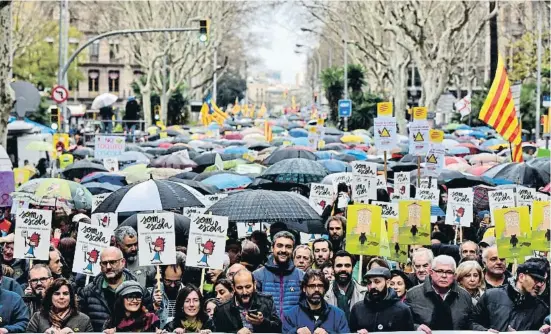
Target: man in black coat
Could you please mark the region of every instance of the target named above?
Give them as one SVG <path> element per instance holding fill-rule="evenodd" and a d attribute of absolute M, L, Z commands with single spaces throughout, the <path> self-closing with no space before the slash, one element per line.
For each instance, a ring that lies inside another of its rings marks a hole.
<path fill-rule="evenodd" d="M 368 292 L 365 296 L 364 300 L 357 303 L 352 307 L 349 324 L 351 332 L 357 333 L 380 332 L 403 331 L 413 331 L 414 329 L 412 314 L 408 306 L 401 302 L 393 288 L 389 288 L 391 273 L 387 268 L 380 267 L 371 269 L 365 276 L 368 280 Z"/>
<path fill-rule="evenodd" d="M 546 271 L 536 263 L 527 262 L 518 266 L 517 273 L 517 277 L 509 280 L 509 284 L 501 287 L 488 290 L 482 295 L 475 308 L 473 314 L 473 330 L 482 331 L 502 332 L 511 331 L 523 331 L 538 330 L 543 325 L 545 317 L 549 315 L 549 307 L 537 297 L 544 284 Z"/>
<path fill-rule="evenodd" d="M 246 269 L 242 269 L 233 276 L 234 292 L 234 297 L 216 308 L 213 317 L 216 332 L 235 333 L 240 334 L 261 333 L 277 333 L 281 332 L 282 323 L 277 313 L 272 296 L 259 293 L 256 290 L 256 285 L 253 274 Z"/>

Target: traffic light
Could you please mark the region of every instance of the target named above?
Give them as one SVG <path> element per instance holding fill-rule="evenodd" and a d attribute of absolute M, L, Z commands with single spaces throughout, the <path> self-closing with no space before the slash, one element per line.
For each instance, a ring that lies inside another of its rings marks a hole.
<path fill-rule="evenodd" d="M 54 107 L 50 109 L 51 115 L 50 117 L 51 121 L 51 128 L 55 130 L 56 130 L 59 128 L 60 118 L 60 112 L 59 108 L 55 107 Z"/>
<path fill-rule="evenodd" d="M 200 27 L 199 30 L 199 35 L 200 33 L 199 40 L 202 42 L 208 42 L 209 38 L 209 20 L 199 20 Z"/>

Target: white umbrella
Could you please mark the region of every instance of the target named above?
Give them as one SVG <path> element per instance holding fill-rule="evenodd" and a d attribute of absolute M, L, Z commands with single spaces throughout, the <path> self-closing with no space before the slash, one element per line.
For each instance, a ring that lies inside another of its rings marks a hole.
<path fill-rule="evenodd" d="M 96 97 L 93 102 L 92 105 L 91 109 L 98 110 L 102 108 L 111 106 L 112 105 L 117 101 L 118 97 L 115 95 L 109 93 L 105 93 Z"/>

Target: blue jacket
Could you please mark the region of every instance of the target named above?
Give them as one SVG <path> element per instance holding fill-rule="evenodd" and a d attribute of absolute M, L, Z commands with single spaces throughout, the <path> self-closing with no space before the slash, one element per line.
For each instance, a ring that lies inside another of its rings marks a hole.
<path fill-rule="evenodd" d="M 342 310 L 323 301 L 322 302 L 322 312 L 317 321 L 308 306 L 307 302 L 304 298 L 298 305 L 285 312 L 282 325 L 282 333 L 287 334 L 293 334 L 297 333 L 297 330 L 303 327 L 307 327 L 312 334 L 317 328 L 322 328 L 329 333 L 349 333 L 350 331 L 345 314 Z"/>
<path fill-rule="evenodd" d="M 304 275 L 303 271 L 295 267 L 292 260 L 289 260 L 286 266 L 280 266 L 275 263 L 273 256 L 270 256 L 265 266 L 254 271 L 253 275 L 256 282 L 258 291 L 273 296 L 275 307 L 279 316 L 282 317 L 284 312 L 288 310 L 292 307 L 298 304 L 301 293 L 301 282 Z"/>
<path fill-rule="evenodd" d="M 3 289 L 0 289 L 0 328 L 5 328 L 10 333 L 25 333 L 29 320 L 29 314 L 28 309 L 21 296 L 14 292 Z"/>

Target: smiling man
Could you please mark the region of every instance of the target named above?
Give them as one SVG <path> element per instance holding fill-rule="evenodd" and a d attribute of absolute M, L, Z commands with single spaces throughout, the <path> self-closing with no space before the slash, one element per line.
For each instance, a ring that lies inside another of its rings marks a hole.
<path fill-rule="evenodd" d="M 279 316 L 283 317 L 283 312 L 298 304 L 300 296 L 301 284 L 304 275 L 303 271 L 295 267 L 292 259 L 292 255 L 295 241 L 294 236 L 289 232 L 285 231 L 281 231 L 273 236 L 273 246 L 272 250 L 273 254 L 269 257 L 265 266 L 257 270 L 253 273 L 256 283 L 258 291 L 268 294 L 273 296 L 275 305 Z"/>

